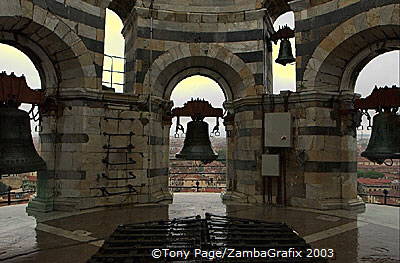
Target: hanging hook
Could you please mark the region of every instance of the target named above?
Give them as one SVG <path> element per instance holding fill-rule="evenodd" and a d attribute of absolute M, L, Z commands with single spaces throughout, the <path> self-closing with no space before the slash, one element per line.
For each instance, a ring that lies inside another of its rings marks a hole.
<path fill-rule="evenodd" d="M 371 118 L 370 114 L 366 111 L 366 115 L 368 120 L 368 123 L 367 130 L 371 130 L 372 128 L 371 122 Z"/>
<path fill-rule="evenodd" d="M 216 117 L 216 126 L 214 127 L 212 133 L 211 131 L 211 135 L 214 134 L 214 136 L 220 136 L 219 127 L 219 117 Z"/>
<path fill-rule="evenodd" d="M 384 163 L 386 166 L 393 166 L 393 162 L 394 164 L 393 159 L 390 159 L 390 163 L 385 160 Z"/>
<path fill-rule="evenodd" d="M 184 129 L 184 128 L 180 123 L 180 117 L 178 116 L 177 118 L 176 131 L 174 135 L 175 138 L 179 138 L 179 134 L 178 133 L 180 129 L 182 131 L 182 135 L 185 134 Z"/>

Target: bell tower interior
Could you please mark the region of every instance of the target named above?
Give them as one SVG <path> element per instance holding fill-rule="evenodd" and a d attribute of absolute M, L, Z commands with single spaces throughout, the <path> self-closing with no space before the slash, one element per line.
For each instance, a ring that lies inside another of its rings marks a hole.
<path fill-rule="evenodd" d="M 17 262 L 131 262 L 146 253 L 144 262 L 169 261 L 192 262 L 186 259 L 150 254 L 158 249 L 174 248 L 186 242 L 199 241 L 199 248 L 214 248 L 214 234 L 223 236 L 217 247 L 247 243 L 250 249 L 260 243 L 279 249 L 282 240 L 313 247 L 311 262 L 332 251 L 338 262 L 398 261 L 400 186 L 400 68 L 400 4 L 395 0 L 53 0 L 1 0 L 0 5 L 0 237 L 0 261 Z M 291 239 L 277 238 L 270 230 L 283 225 L 273 222 L 285 222 Z M 38 190 L 28 197 L 23 195 L 25 178 Z M 2 174 L 17 174 L 18 185 Z M 35 178 L 20 176 L 20 172 L 36 172 Z M 236 235 L 236 225 L 242 225 L 247 232 Z M 177 235 L 176 229 L 190 232 Z M 195 260 L 215 260 L 199 257 Z M 182 221 L 178 217 L 191 217 Z"/>
<path fill-rule="evenodd" d="M 40 141 L 39 137 L 40 127 L 40 121 L 38 109 L 35 105 L 24 103 L 18 103 L 14 105 L 6 104 L 1 104 L 2 118 L 2 122 L 8 119 L 16 122 L 8 122 L 8 127 L 16 127 L 8 130 L 3 127 L 1 147 L 2 151 L 7 151 L 11 158 L 1 162 L 1 171 L 2 185 L 4 189 L 13 188 L 20 188 L 22 191 L 23 200 L 28 200 L 36 194 L 37 188 L 36 182 L 38 170 L 42 170 L 46 164 L 40 157 Z M 11 45 L 0 43 L 0 47 L 3 55 L 0 61 L 2 74 L 12 74 L 18 77 L 24 77 L 27 84 L 35 90 L 39 90 L 43 88 L 41 78 L 37 67 L 28 55 Z M 3 138 L 5 137 L 9 138 L 9 143 Z M 10 166 L 8 162 L 14 163 Z M 15 126 L 16 123 L 20 125 Z"/>
<path fill-rule="evenodd" d="M 189 117 L 180 117 L 178 122 L 178 118 L 174 117 L 170 129 L 170 136 L 169 141 L 170 145 L 169 176 L 169 186 L 172 192 L 221 192 L 226 189 L 226 166 L 227 140 L 226 133 L 222 118 L 205 117 L 204 120 L 208 125 L 207 138 L 203 138 L 206 145 L 209 137 L 211 149 L 217 156 L 216 160 L 209 163 L 205 163 L 200 160 L 181 160 L 176 157 L 183 149 L 184 143 L 190 143 L 185 141 L 188 133 L 188 124 L 192 119 Z M 184 104 L 194 99 L 200 99 L 210 102 L 213 107 L 223 109 L 223 105 L 226 100 L 223 90 L 217 82 L 206 76 L 198 75 L 189 76 L 180 81 L 175 87 L 171 94 L 170 100 L 173 102 L 174 107 L 183 107 Z"/>

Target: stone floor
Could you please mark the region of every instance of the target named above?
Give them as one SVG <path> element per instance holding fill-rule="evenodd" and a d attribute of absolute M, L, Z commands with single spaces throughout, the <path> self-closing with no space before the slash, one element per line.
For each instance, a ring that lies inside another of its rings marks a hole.
<path fill-rule="evenodd" d="M 335 211 L 322 211 L 289 207 L 285 208 L 252 206 L 226 206 L 222 204 L 219 194 L 193 193 L 180 193 L 174 195 L 174 203 L 169 206 L 149 206 L 126 208 L 99 209 L 72 214 L 60 212 L 28 216 L 25 211 L 26 205 L 16 205 L 0 208 L 0 261 L 9 262 L 63 262 L 74 263 L 85 262 L 99 249 L 104 239 L 113 232 L 117 225 L 127 223 L 135 223 L 201 214 L 203 217 L 206 212 L 222 215 L 286 223 L 315 248 L 330 248 L 336 251 L 336 259 L 330 262 L 351 263 L 382 262 L 389 263 L 400 262 L 399 237 L 399 218 L 400 208 L 368 204 L 365 212 L 359 214 L 341 210 Z"/>

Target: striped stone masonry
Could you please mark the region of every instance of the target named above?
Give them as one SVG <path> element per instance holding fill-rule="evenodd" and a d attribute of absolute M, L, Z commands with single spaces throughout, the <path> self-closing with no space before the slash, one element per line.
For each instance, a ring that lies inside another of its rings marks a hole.
<path fill-rule="evenodd" d="M 316 92 L 314 93 L 282 93 L 271 97 L 246 99 L 234 103 L 235 117 L 231 130 L 232 138 L 228 138 L 229 145 L 228 152 L 228 181 L 230 185 L 225 201 L 230 202 L 236 197 L 238 202 L 263 203 L 268 193 L 268 189 L 263 189 L 263 180 L 268 180 L 261 177 L 261 155 L 268 152 L 280 155 L 281 161 L 285 166 L 286 174 L 282 175 L 285 181 L 286 202 L 297 206 L 316 207 L 323 209 L 349 208 L 348 204 L 352 202 L 357 203 L 356 172 L 357 172 L 355 126 L 348 123 L 352 116 L 341 116 L 338 112 L 338 105 L 350 105 L 352 95 L 326 94 Z M 269 148 L 263 147 L 263 114 L 269 112 L 283 112 L 286 111 L 291 112 L 293 119 L 293 138 L 292 147 L 287 149 Z M 278 202 L 279 197 L 277 191 L 279 178 L 273 178 L 271 189 L 274 203 Z"/>
<path fill-rule="evenodd" d="M 343 90 L 353 91 L 354 85 L 360 68 L 362 68 L 380 52 L 375 55 L 370 51 L 386 48 L 400 47 L 399 40 L 400 36 L 398 15 L 400 11 L 400 6 L 397 0 L 381 0 L 377 1 L 359 0 L 344 1 L 340 0 L 332 1 L 321 1 L 312 5 L 308 5 L 301 1 L 294 1 L 291 6 L 295 13 L 296 27 L 296 54 L 297 58 L 296 75 L 299 90 L 310 90 L 317 89 L 330 91 Z"/>
<path fill-rule="evenodd" d="M 34 54 L 31 58 L 33 62 L 38 69 L 42 79 L 43 86 L 49 93 L 54 92 L 55 87 L 66 88 L 81 88 L 100 89 L 102 72 L 105 13 L 105 9 L 95 6 L 83 1 L 75 0 L 58 1 L 54 0 L 7 0 L 2 7 L 0 13 L 0 29 L 2 40 L 22 47 Z"/>
<path fill-rule="evenodd" d="M 53 118 L 45 117 L 42 122 L 43 129 L 40 134 L 41 144 L 41 155 L 47 164 L 47 170 L 38 173 L 38 184 L 47 190 L 39 192 L 38 199 L 33 201 L 28 209 L 36 210 L 46 200 L 51 200 L 52 206 L 47 209 L 62 210 L 77 210 L 103 206 L 109 206 L 125 204 L 168 202 L 171 198 L 168 191 L 169 127 L 162 126 L 162 115 L 160 110 L 153 112 L 150 117 L 148 112 L 143 111 L 142 106 L 132 97 L 130 103 L 122 103 L 122 99 L 125 95 L 110 94 L 110 101 L 94 102 L 90 100 L 76 99 L 66 101 L 64 111 L 56 123 Z M 136 190 L 130 194 L 122 193 L 129 191 L 129 184 Z M 133 147 L 130 151 L 126 148 L 130 143 Z M 102 194 L 104 188 L 108 193 Z M 130 162 L 130 157 L 134 162 Z"/>
<path fill-rule="evenodd" d="M 257 89 L 262 90 L 264 82 L 264 69 L 263 60 L 269 54 L 264 54 L 264 24 L 263 19 L 266 14 L 266 9 L 256 9 L 244 11 L 214 13 L 188 12 L 182 12 L 158 9 L 156 5 L 151 9 L 137 5 L 125 23 L 124 33 L 126 40 L 126 64 L 129 74 L 125 87 L 126 92 L 133 92 L 137 94 L 146 93 L 146 79 L 146 75 L 150 74 L 156 78 L 157 74 L 150 71 L 156 71 L 161 66 L 155 63 L 161 56 L 166 54 L 174 56 L 170 52 L 183 45 L 188 45 L 188 57 L 199 56 L 210 57 L 209 50 L 202 54 L 200 45 L 217 46 L 224 49 L 246 66 L 247 72 L 239 72 L 242 78 L 249 77 L 248 73 L 252 75 L 251 81 L 245 88 Z M 175 56 L 176 61 L 186 55 L 183 48 L 183 56 Z M 186 64 L 187 66 L 196 62 L 189 60 Z M 215 55 L 214 59 L 220 59 Z"/>
<path fill-rule="evenodd" d="M 38 197 L 29 204 L 28 209 L 44 211 L 57 210 L 76 210 L 113 205 L 170 202 L 171 196 L 168 191 L 169 127 L 162 118 L 170 105 L 170 96 L 175 86 L 184 78 L 198 74 L 214 78 L 224 91 L 227 105 L 234 118 L 226 127 L 228 131 L 227 174 L 228 190 L 225 200 L 252 203 L 263 203 L 267 194 L 271 194 L 273 203 L 286 198 L 286 204 L 323 209 L 351 208 L 358 206 L 356 187 L 356 149 L 355 128 L 351 115 L 340 115 L 339 108 L 349 108 L 354 97 L 354 84 L 360 69 L 383 51 L 398 49 L 400 45 L 400 4 L 393 0 L 332 0 L 290 1 L 290 7 L 295 12 L 296 30 L 297 92 L 272 95 L 272 55 L 265 40 L 272 33 L 272 22 L 289 8 L 286 0 L 189 0 L 136 0 L 5 0 L 0 2 L 0 41 L 14 46 L 26 52 L 38 70 L 43 89 L 48 96 L 56 96 L 64 107 L 60 115 L 42 115 L 41 154 L 47 165 L 47 170 L 38 172 Z M 104 45 L 105 11 L 107 7 L 115 11 L 124 22 L 125 52 L 125 76 L 124 95 L 102 90 L 102 74 Z M 270 112 L 290 112 L 293 118 L 293 147 L 286 149 L 267 149 L 264 145 L 264 114 Z M 267 180 L 272 192 L 268 193 L 261 173 L 263 153 L 280 154 L 285 174 L 284 178 Z M 285 196 L 277 191 L 278 187 L 285 188 Z M 126 149 L 131 142 L 134 148 Z"/>

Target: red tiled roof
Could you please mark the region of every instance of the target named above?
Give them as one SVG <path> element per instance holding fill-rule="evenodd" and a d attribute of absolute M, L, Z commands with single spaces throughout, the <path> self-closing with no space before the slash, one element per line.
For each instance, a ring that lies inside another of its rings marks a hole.
<path fill-rule="evenodd" d="M 359 183 L 367 185 L 375 185 L 390 184 L 392 180 L 390 179 L 380 179 L 364 178 L 358 178 L 357 181 Z"/>
<path fill-rule="evenodd" d="M 27 176 L 27 179 L 30 181 L 37 181 L 37 176 Z"/>

